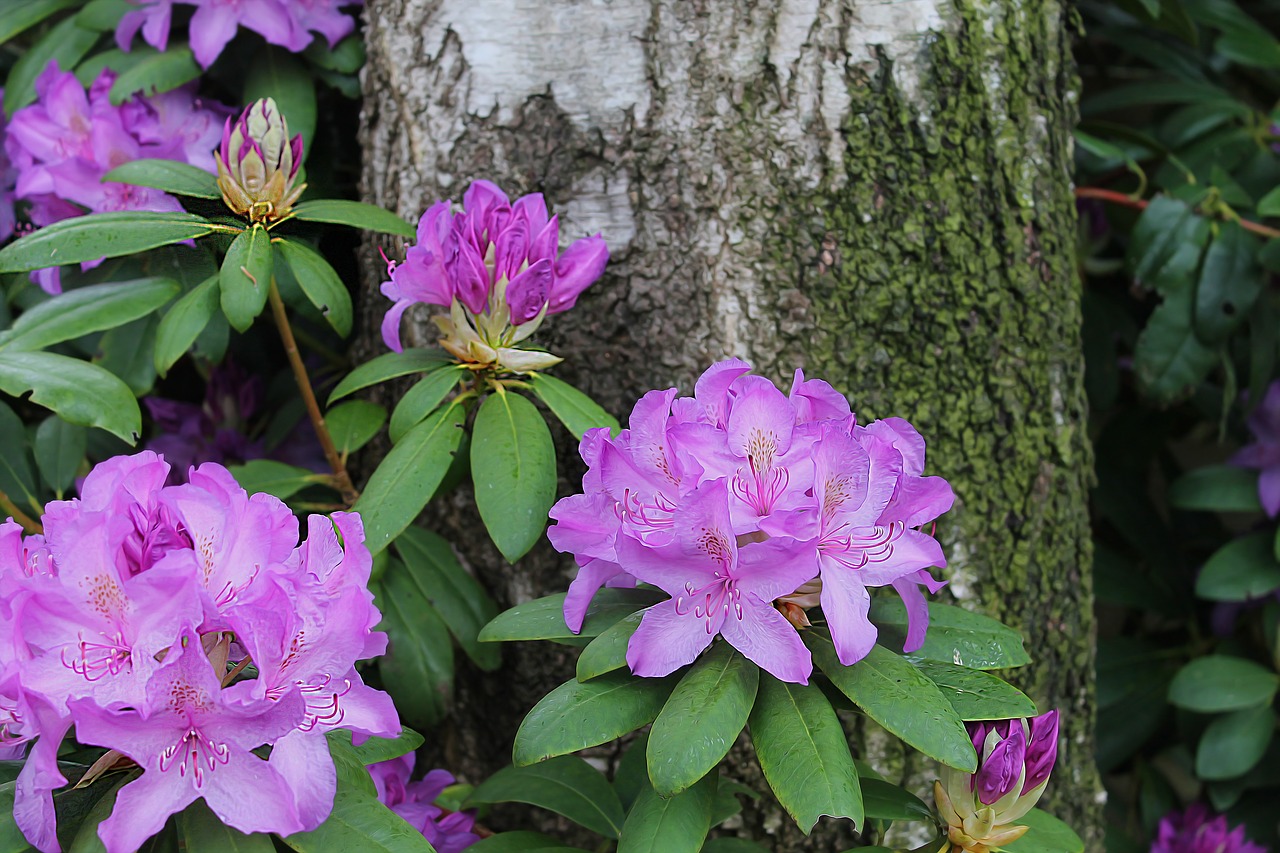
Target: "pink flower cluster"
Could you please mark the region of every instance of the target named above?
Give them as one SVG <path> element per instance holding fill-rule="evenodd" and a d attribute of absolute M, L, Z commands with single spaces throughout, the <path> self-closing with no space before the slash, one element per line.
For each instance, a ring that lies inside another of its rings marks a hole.
<path fill-rule="evenodd" d="M 16 111 L 5 132 L 4 149 L 17 174 L 16 197 L 29 203 L 28 217 L 38 227 L 85 213 L 128 210 L 181 211 L 178 200 L 159 190 L 100 180 L 108 171 L 137 158 L 176 159 L 214 172 L 213 148 L 217 145 L 228 110 L 217 104 L 208 104 L 195 97 L 192 86 L 149 97 L 134 97 L 115 107 L 107 97 L 116 75 L 109 70 L 102 71 L 87 92 L 71 72 L 61 72 L 54 62 L 36 80 L 37 102 Z M 60 292 L 56 268 L 44 271 L 36 278 L 48 292 Z"/>
<path fill-rule="evenodd" d="M 476 816 L 471 812 L 449 812 L 434 804 L 444 790 L 457 781 L 450 773 L 441 769 L 432 770 L 420 781 L 410 782 L 416 757 L 411 753 L 395 759 L 370 765 L 369 770 L 374 782 L 379 800 L 425 836 L 438 853 L 458 853 L 481 839 L 473 831 Z"/>
<path fill-rule="evenodd" d="M 842 663 L 848 665 L 867 655 L 878 635 L 869 618 L 870 588 L 892 585 L 905 601 L 910 619 L 908 651 L 922 644 L 929 614 L 921 586 L 941 588 L 926 569 L 946 564 L 937 541 L 918 529 L 951 507 L 954 494 L 945 479 L 923 476 L 926 444 L 910 424 L 894 417 L 859 426 L 845 398 L 822 380 L 806 380 L 798 369 L 789 394 L 784 394 L 767 379 L 749 374 L 750 366 L 734 358 L 712 366 L 698 379 L 693 397 L 678 397 L 676 389 L 649 392 L 634 407 L 628 428 L 612 439 L 607 429 L 588 431 L 579 449 L 588 466 L 581 494 L 562 499 L 550 512 L 556 523 L 547 534 L 558 550 L 574 554 L 580 567 L 564 605 L 566 622 L 579 631 L 590 600 L 602 585 L 629 586 L 641 581 L 664 589 L 671 598 L 648 609 L 628 646 L 627 662 L 638 676 L 662 676 L 692 661 L 719 635 L 760 666 L 784 681 L 807 683 L 813 663 L 795 628 L 809 625 L 806 609 L 820 605 Z"/>
<path fill-rule="evenodd" d="M 56 760 L 60 743 L 73 725 L 78 742 L 113 749 L 140 765 L 142 775 L 120 789 L 112 816 L 100 824 L 99 834 L 108 851 L 131 851 L 162 828 L 167 818 L 201 797 L 226 824 L 245 832 L 291 833 L 317 827 L 331 811 L 337 778 L 324 733 L 339 727 L 361 735 L 396 736 L 402 731 L 391 698 L 364 685 L 353 664 L 385 652 L 386 636 L 372 630 L 380 618 L 367 587 L 371 566 L 359 515 L 310 516 L 305 543 L 298 545 L 298 521 L 281 501 L 264 494 L 247 495 L 223 467 L 209 463 L 192 470 L 187 484 L 165 487 L 170 466 L 152 452 L 102 462 L 84 480 L 79 499 L 48 504 L 43 535 L 24 536 L 13 521 L 0 524 L 0 737 L 8 747 L 34 740 L 16 787 L 15 818 L 30 843 L 44 852 L 58 850 L 52 791 L 66 783 Z M 269 758 L 254 753 L 270 744 Z"/>
<path fill-rule="evenodd" d="M 1184 813 L 1176 813 L 1168 815 L 1160 821 L 1157 837 L 1150 848 L 1150 853 L 1267 853 L 1267 848 L 1248 839 L 1243 825 L 1230 829 L 1225 815 L 1212 816 L 1203 803 L 1192 803 Z"/>
<path fill-rule="evenodd" d="M 189 26 L 191 48 L 199 64 L 206 68 L 213 63 L 234 36 L 238 27 L 243 26 L 259 34 L 269 43 L 281 46 L 293 52 L 303 51 L 312 41 L 312 32 L 319 32 L 332 47 L 354 30 L 355 21 L 349 14 L 339 11 L 339 7 L 363 5 L 363 0 L 130 0 L 139 8 L 124 15 L 116 29 L 116 39 L 121 49 L 128 50 L 140 29 L 147 44 L 161 51 L 168 46 L 174 4 L 196 7 Z"/>

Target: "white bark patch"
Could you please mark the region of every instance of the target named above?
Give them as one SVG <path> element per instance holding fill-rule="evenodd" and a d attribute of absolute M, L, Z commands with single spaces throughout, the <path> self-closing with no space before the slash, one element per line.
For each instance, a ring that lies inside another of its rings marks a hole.
<path fill-rule="evenodd" d="M 854 61 L 875 62 L 878 47 L 893 64 L 893 76 L 896 85 L 910 103 L 920 108 L 923 117 L 924 102 L 920 96 L 922 79 L 927 68 L 925 53 L 929 33 L 942 30 L 944 23 L 938 0 L 864 0 L 856 6 L 855 13 L 860 24 L 849 28 L 847 49 Z"/>
<path fill-rule="evenodd" d="M 569 201 L 558 206 L 555 211 L 559 217 L 562 243 L 597 233 L 602 235 L 611 252 L 616 255 L 628 246 L 636 234 L 636 224 L 628 188 L 622 175 L 594 171 L 573 184 Z"/>

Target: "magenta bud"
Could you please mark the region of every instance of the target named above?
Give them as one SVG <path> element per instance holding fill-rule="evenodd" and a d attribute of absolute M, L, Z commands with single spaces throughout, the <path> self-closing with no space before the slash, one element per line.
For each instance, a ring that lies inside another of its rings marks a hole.
<path fill-rule="evenodd" d="M 1056 761 L 1058 742 L 1059 716 L 1057 709 L 1029 720 L 1030 732 L 1026 755 L 1026 779 L 1024 783 L 1024 790 L 1033 790 L 1048 779 Z"/>
<path fill-rule="evenodd" d="M 549 301 L 548 313 L 557 313 L 573 308 L 578 296 L 601 276 L 609 258 L 608 249 L 602 237 L 598 234 L 576 241 L 562 254 L 555 264 L 555 277 Z"/>
<path fill-rule="evenodd" d="M 987 756 L 983 757 L 973 781 L 974 788 L 980 802 L 985 805 L 992 805 L 1018 787 L 1026 756 L 1026 743 L 1020 726 L 998 741 Z"/>

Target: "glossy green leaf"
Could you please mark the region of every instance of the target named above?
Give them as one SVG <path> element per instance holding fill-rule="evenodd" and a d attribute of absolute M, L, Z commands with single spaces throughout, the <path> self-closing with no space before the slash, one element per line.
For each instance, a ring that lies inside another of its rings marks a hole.
<path fill-rule="evenodd" d="M 233 327 L 241 332 L 246 331 L 265 307 L 268 299 L 274 266 L 270 235 L 260 223 L 238 234 L 225 255 L 219 274 L 219 290 L 223 312 Z"/>
<path fill-rule="evenodd" d="M 701 853 L 770 853 L 767 849 L 756 843 L 745 839 L 733 837 L 721 837 L 707 840 L 701 849 Z"/>
<path fill-rule="evenodd" d="M 565 594 L 561 593 L 518 604 L 500 614 L 481 630 L 478 638 L 483 642 L 556 639 L 568 639 L 576 637 L 595 637 L 627 615 L 652 605 L 668 597 L 662 592 L 648 589 L 603 588 L 597 592 L 588 608 L 581 632 L 575 635 L 566 625 L 563 613 Z"/>
<path fill-rule="evenodd" d="M 757 698 L 749 720 L 750 734 L 762 770 L 775 795 L 803 832 L 808 833 L 823 815 L 849 818 L 860 828 L 863 822 L 864 810 L 857 773 L 845 734 L 833 708 L 817 686 L 782 682 L 762 672 Z"/>
<path fill-rule="evenodd" d="M 303 161 L 307 157 L 314 142 L 317 114 L 314 82 L 305 64 L 284 48 L 269 46 L 257 52 L 245 78 L 241 101 L 246 105 L 267 97 L 273 98 L 286 121 L 290 137 L 301 134 L 303 142 Z"/>
<path fill-rule="evenodd" d="M 0 853 L 29 853 L 34 850 L 28 843 L 15 822 L 13 812 L 16 782 L 12 781 L 0 785 Z"/>
<path fill-rule="evenodd" d="M 247 835 L 224 824 L 202 799 L 198 799 L 178 815 L 178 831 L 188 853 L 274 853 L 275 848 L 270 834 L 256 833 Z"/>
<path fill-rule="evenodd" d="M 656 792 L 664 797 L 680 793 L 714 770 L 727 753 L 746 724 L 757 693 L 759 668 L 722 639 L 703 653 L 679 682 L 653 724 L 647 748 L 648 774 Z"/>
<path fill-rule="evenodd" d="M 359 851 L 363 853 L 433 853 L 433 848 L 421 833 L 373 797 L 339 788 L 331 814 L 317 829 L 308 832 L 291 835 L 282 839 L 285 845 L 299 853 L 335 853 L 339 851 Z"/>
<path fill-rule="evenodd" d="M 377 789 L 364 763 L 354 750 L 350 733 L 340 729 L 334 729 L 325 733 L 326 742 L 335 767 L 338 791 L 347 790 L 369 796 L 376 796 Z"/>
<path fill-rule="evenodd" d="M 27 435 L 22 421 L 10 407 L 0 401 L 0 446 L 5 449 L 0 455 L 0 490 L 17 504 L 37 504 L 35 479 L 27 447 Z"/>
<path fill-rule="evenodd" d="M 860 774 L 859 779 L 866 818 L 884 820 L 933 821 L 933 812 L 920 798 L 898 786 L 885 781 Z"/>
<path fill-rule="evenodd" d="M 472 791 L 464 804 L 468 807 L 484 803 L 522 802 L 555 812 L 606 838 L 618 838 L 625 817 L 622 806 L 613 788 L 599 771 L 579 757 L 565 755 L 525 767 L 507 767 L 500 770 Z"/>
<path fill-rule="evenodd" d="M 1081 111 L 1084 116 L 1093 115 L 1140 106 L 1144 108 L 1166 104 L 1214 104 L 1233 109 L 1234 113 L 1243 118 L 1249 115 L 1249 107 L 1232 96 L 1229 92 L 1215 85 L 1185 81 L 1150 81 L 1129 85 L 1118 86 L 1088 99 Z"/>
<path fill-rule="evenodd" d="M 73 483 L 85 456 L 87 437 L 84 427 L 70 424 L 57 417 L 51 417 L 42 422 L 37 430 L 34 444 L 35 458 L 42 477 L 47 485 L 60 497 Z"/>
<path fill-rule="evenodd" d="M 462 365 L 451 364 L 443 368 L 429 372 L 409 389 L 399 401 L 392 413 L 389 428 L 389 436 L 393 442 L 398 442 L 407 431 L 431 414 L 448 396 L 469 371 Z"/>
<path fill-rule="evenodd" d="M 0 249 L 0 272 L 20 272 L 131 254 L 207 235 L 213 230 L 203 217 L 185 213 L 141 211 L 122 211 L 92 214 L 63 220 L 37 230 Z"/>
<path fill-rule="evenodd" d="M 1174 481 L 1169 490 L 1169 501 L 1172 506 L 1179 509 L 1230 512 L 1260 512 L 1261 508 L 1258 492 L 1258 471 L 1230 465 L 1212 465 L 1196 468 L 1184 474 Z"/>
<path fill-rule="evenodd" d="M 441 351 L 434 349 L 407 349 L 399 353 L 386 353 L 356 367 L 338 383 L 328 399 L 330 405 L 341 398 L 364 388 L 399 377 L 423 372 L 436 371 L 456 364 Z"/>
<path fill-rule="evenodd" d="M 403 564 L 392 560 L 382 578 L 376 603 L 383 615 L 382 627 L 388 634 L 388 652 L 378 662 L 384 687 L 392 696 L 403 720 L 418 728 L 427 729 L 437 724 L 446 712 L 452 695 L 454 672 L 453 648 L 447 628 L 440 615 L 421 592 Z"/>
<path fill-rule="evenodd" d="M 1170 703 L 1188 710 L 1206 713 L 1241 710 L 1270 702 L 1280 685 L 1280 676 L 1255 662 L 1228 655 L 1209 655 L 1192 660 L 1181 668 L 1174 677 L 1169 687 L 1168 698 Z"/>
<path fill-rule="evenodd" d="M 124 282 L 114 282 L 84 287 L 58 295 L 27 310 L 18 318 L 10 329 L 0 334 L 0 350 L 11 352 L 22 350 L 37 350 L 95 332 L 120 326 L 145 316 L 167 303 L 180 289 L 176 282 L 162 278 L 146 278 Z"/>
<path fill-rule="evenodd" d="M 712 810 L 712 825 L 717 826 L 742 812 L 743 808 L 742 802 L 738 799 L 738 795 L 744 795 L 756 800 L 760 799 L 760 795 L 748 787 L 727 778 L 722 774 L 718 783 L 716 795 Z"/>
<path fill-rule="evenodd" d="M 113 813 L 117 795 L 120 789 L 137 778 L 134 774 L 128 774 L 111 786 L 88 812 L 68 848 L 68 853 L 106 853 L 106 849 L 97 834 L 98 825 Z M 11 813 L 12 809 L 0 804 L 0 813 Z M 5 849 L 0 843 L 0 850 Z"/>
<path fill-rule="evenodd" d="M 1150 201 L 1133 228 L 1126 263 L 1137 281 L 1166 295 L 1183 290 L 1189 290 L 1196 277 L 1204 247 L 1210 236 L 1210 222 L 1196 213 L 1186 202 L 1166 195 L 1158 195 Z"/>
<path fill-rule="evenodd" d="M 1265 283 L 1265 275 L 1256 260 L 1258 241 L 1235 222 L 1220 223 L 1218 234 L 1205 251 L 1196 286 L 1194 316 L 1194 325 L 1197 337 L 1205 344 L 1216 345 L 1227 339 L 1250 315 Z"/>
<path fill-rule="evenodd" d="M 0 391 L 16 397 L 30 391 L 32 401 L 51 410 L 72 424 L 102 428 L 130 444 L 141 434 L 141 416 L 136 399 L 126 384 L 114 375 L 98 366 L 73 358 L 46 352 L 12 352 L 0 351 Z"/>
<path fill-rule="evenodd" d="M 954 606 L 929 603 L 930 622 L 924 645 L 912 654 L 913 658 L 945 661 L 970 668 L 988 670 L 1021 666 L 1030 662 L 1019 633 L 995 620 Z M 880 643 L 889 648 L 901 648 L 905 642 L 908 621 L 905 607 L 898 598 L 877 597 L 872 600 L 870 618 L 880 629 Z"/>
<path fill-rule="evenodd" d="M 163 51 L 157 51 L 145 45 L 132 48 L 140 56 L 126 69 L 122 70 L 112 86 L 109 95 L 110 103 L 119 106 L 135 94 L 152 95 L 173 90 L 199 77 L 201 70 L 188 46 L 172 43 Z"/>
<path fill-rule="evenodd" d="M 1204 345 L 1196 336 L 1193 328 L 1191 291 L 1184 289 L 1166 297 L 1150 318 L 1135 347 L 1134 366 L 1140 388 L 1157 403 L 1169 403 L 1192 388 L 1203 379 L 1217 362 L 1217 351 Z"/>
<path fill-rule="evenodd" d="M 508 561 L 514 562 L 527 553 L 542 536 L 548 521 L 548 514 L 555 501 L 556 479 L 555 447 L 545 422 L 534 405 L 524 397 L 509 391 L 488 395 L 478 410 L 472 429 L 470 457 L 476 505 L 491 538 Z"/>
<path fill-rule="evenodd" d="M 137 7 L 128 0 L 89 0 L 77 14 L 76 19 L 80 26 L 102 32 L 113 32 L 123 15 Z"/>
<path fill-rule="evenodd" d="M 940 661 L 920 660 L 913 665 L 937 686 L 961 720 L 992 720 L 1035 716 L 1037 712 L 1035 703 L 1015 687 L 989 673 Z"/>
<path fill-rule="evenodd" d="M 11 0 L 0 8 L 0 43 L 7 42 L 22 32 L 47 18 L 58 11 L 78 5 L 81 0 Z"/>
<path fill-rule="evenodd" d="M 675 678 L 640 678 L 627 673 L 607 675 L 585 683 L 571 680 L 554 689 L 527 714 L 516 733 L 512 762 L 517 766 L 526 766 L 543 760 L 607 742 L 647 724 L 655 719 L 675 685 Z"/>
<path fill-rule="evenodd" d="M 406 529 L 420 513 L 435 492 L 446 473 L 462 439 L 466 411 L 461 405 L 451 405 L 433 415 L 409 431 L 384 458 L 369 480 L 352 510 L 361 513 L 365 526 L 366 544 L 373 554 L 377 554 Z"/>
<path fill-rule="evenodd" d="M 108 182 L 116 182 L 152 188 L 178 195 L 216 200 L 221 198 L 221 192 L 217 185 L 215 175 L 203 169 L 178 160 L 141 158 L 124 163 L 105 174 L 101 180 Z"/>
<path fill-rule="evenodd" d="M 390 738 L 374 736 L 366 738 L 359 746 L 351 746 L 352 754 L 362 765 L 369 765 L 393 759 L 413 752 L 424 743 L 424 736 L 411 728 L 404 727 L 398 737 Z M 328 733 L 331 744 L 334 739 L 341 739 L 344 745 L 350 745 L 352 740 L 351 731 L 339 729 Z"/>
<path fill-rule="evenodd" d="M 157 330 L 154 363 L 157 372 L 164 375 L 195 343 L 217 312 L 220 301 L 218 275 L 206 279 L 179 299 L 161 319 Z"/>
<path fill-rule="evenodd" d="M 1260 28 L 1240 28 L 1223 33 L 1215 42 L 1214 49 L 1232 62 L 1255 68 L 1268 69 L 1280 69 L 1280 43 L 1270 34 Z"/>
<path fill-rule="evenodd" d="M 396 214 L 376 206 L 354 201 L 331 199 L 319 199 L 298 204 L 293 210 L 293 218 L 306 221 L 345 225 L 377 233 L 388 233 L 411 239 L 417 234 L 415 228 Z"/>
<path fill-rule="evenodd" d="M 60 69 L 73 69 L 98 40 L 100 33 L 81 27 L 74 16 L 62 20 L 26 51 L 13 66 L 5 83 L 3 103 L 5 112 L 11 116 L 17 110 L 36 100 L 35 81 L 51 62 L 56 62 Z"/>
<path fill-rule="evenodd" d="M 447 625 L 451 633 L 470 658 L 482 669 L 489 671 L 497 669 L 501 662 L 500 650 L 495 646 L 479 643 L 478 632 L 497 614 L 497 606 L 484 588 L 462 567 L 448 542 L 438 535 L 411 525 L 395 541 L 395 547 L 408 571 L 408 575 L 423 596 L 430 601 Z"/>
<path fill-rule="evenodd" d="M 1244 601 L 1265 596 L 1280 587 L 1280 565 L 1274 553 L 1274 535 L 1270 530 L 1233 539 L 1211 555 L 1196 579 L 1195 592 L 1198 597 L 1216 601 Z"/>
<path fill-rule="evenodd" d="M 574 387 L 552 376 L 537 373 L 530 376 L 534 392 L 576 438 L 580 439 L 587 430 L 599 427 L 608 427 L 615 436 L 620 428 L 618 421 L 590 398 Z"/>
<path fill-rule="evenodd" d="M 641 610 L 625 616 L 604 630 L 585 647 L 579 657 L 576 666 L 576 676 L 579 681 L 585 681 L 625 667 L 627 650 L 630 639 L 638 628 L 645 611 Z"/>
<path fill-rule="evenodd" d="M 1195 766 L 1197 778 L 1208 780 L 1222 780 L 1236 778 L 1248 772 L 1261 761 L 1272 739 L 1276 723 L 1276 714 L 1268 703 L 1251 708 L 1243 709 L 1216 717 L 1206 728 L 1197 748 Z"/>
<path fill-rule="evenodd" d="M 327 41 L 316 38 L 303 52 L 303 56 L 320 67 L 328 70 L 345 74 L 355 74 L 365 62 L 365 51 L 362 39 L 357 34 L 344 39 L 331 49 Z"/>
<path fill-rule="evenodd" d="M 345 338 L 350 334 L 353 320 L 353 309 L 350 294 L 333 267 L 320 255 L 311 248 L 302 243 L 275 238 L 275 247 L 293 273 L 299 285 L 310 301 L 323 315 L 338 335 Z"/>
<path fill-rule="evenodd" d="M 308 486 L 327 482 L 328 476 L 310 470 L 290 465 L 269 459 L 255 459 L 240 465 L 229 466 L 228 470 L 240 485 L 249 493 L 267 493 L 284 501 Z"/>
<path fill-rule="evenodd" d="M 1084 853 L 1084 843 L 1069 826 L 1041 809 L 1033 809 L 1017 820 L 1017 824 L 1030 826 L 1030 830 L 1018 840 L 1004 845 L 1002 849 L 1008 853 Z"/>
<path fill-rule="evenodd" d="M 805 632 L 804 640 L 816 663 L 837 688 L 884 728 L 927 756 L 962 771 L 973 772 L 977 769 L 977 757 L 962 720 L 936 685 L 909 661 L 879 645 L 873 646 L 867 656 L 850 667 L 840 664 L 833 643 L 814 632 Z"/>
<path fill-rule="evenodd" d="M 563 842 L 543 834 L 529 831 L 513 831 L 497 833 L 466 847 L 469 853 L 568 853 L 579 849 L 566 847 Z"/>
<path fill-rule="evenodd" d="M 386 421 L 387 413 L 383 406 L 363 400 L 352 400 L 341 404 L 329 410 L 325 415 L 325 421 L 338 452 L 344 455 L 357 450 L 364 445 L 376 435 Z"/>
<path fill-rule="evenodd" d="M 618 853 L 698 853 L 711 827 L 711 816 L 719 776 L 711 774 L 682 794 L 668 798 L 662 798 L 650 787 L 645 787 L 627 816 L 618 846 Z"/>
<path fill-rule="evenodd" d="M 1259 216 L 1268 217 L 1280 217 L 1280 186 L 1277 186 L 1265 194 L 1257 203 L 1256 208 Z"/>

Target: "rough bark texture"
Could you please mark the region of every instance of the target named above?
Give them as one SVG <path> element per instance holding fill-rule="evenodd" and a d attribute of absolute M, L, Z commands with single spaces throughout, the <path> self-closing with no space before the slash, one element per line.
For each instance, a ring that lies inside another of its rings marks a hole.
<path fill-rule="evenodd" d="M 798 366 L 846 391 L 863 419 L 897 414 L 913 421 L 930 442 L 930 471 L 952 481 L 959 501 L 939 527 L 954 598 L 1023 629 L 1035 663 L 1012 675 L 1040 704 L 1064 710 L 1064 741 L 1047 806 L 1082 832 L 1089 850 L 1100 849 L 1099 784 L 1092 760 L 1093 630 L 1086 496 L 1090 467 L 1082 384 L 1069 133 L 1075 119 L 1075 79 L 1069 52 L 1070 12 L 1055 0 L 785 0 L 768 4 L 751 0 L 368 0 L 364 197 L 415 219 L 434 198 L 459 196 L 471 178 L 488 177 L 513 194 L 541 190 L 559 215 L 567 238 L 602 230 L 614 253 L 609 272 L 570 313 L 551 318 L 539 339 L 568 360 L 557 372 L 620 415 L 647 389 L 690 384 L 710 361 L 738 354 L 778 381 Z M 441 736 L 442 760 L 474 782 L 509 760 L 509 739 L 525 710 L 570 672 L 567 659 L 546 647 L 509 649 L 502 673 L 459 672 L 456 719 Z M 503 605 L 565 588 L 572 564 L 542 546 L 513 569 L 473 534 L 478 524 L 461 497 L 434 518 Z M 824 820 L 821 839 L 804 839 L 774 804 L 748 804 L 740 831 L 774 850 L 832 849 L 852 837 L 847 828 Z M 889 773 L 920 784 L 934 771 L 881 734 L 860 732 L 856 749 Z M 364 323 L 371 352 L 382 309 L 371 261 Z M 739 779 L 764 789 L 746 752 L 735 755 Z M 405 339 L 430 340 L 420 314 Z"/>

